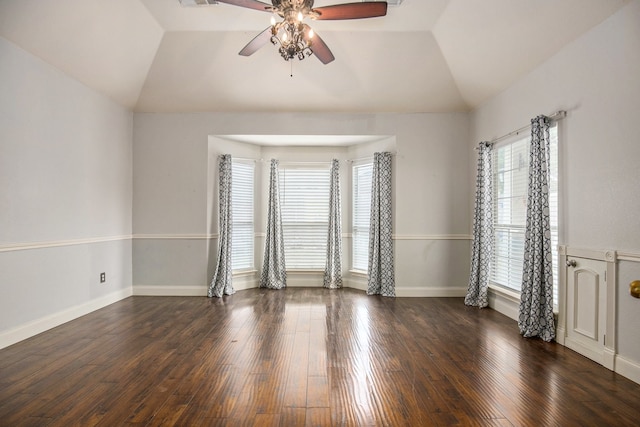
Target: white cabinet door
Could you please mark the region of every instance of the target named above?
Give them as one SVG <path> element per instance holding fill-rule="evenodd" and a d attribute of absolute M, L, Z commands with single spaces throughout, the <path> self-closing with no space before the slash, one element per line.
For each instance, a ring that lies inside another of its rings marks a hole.
<path fill-rule="evenodd" d="M 565 342 L 566 346 L 599 363 L 604 365 L 603 354 L 605 345 L 607 302 L 607 280 L 606 276 L 607 266 L 605 261 L 567 256 L 567 273 L 566 318 L 567 336 Z"/>

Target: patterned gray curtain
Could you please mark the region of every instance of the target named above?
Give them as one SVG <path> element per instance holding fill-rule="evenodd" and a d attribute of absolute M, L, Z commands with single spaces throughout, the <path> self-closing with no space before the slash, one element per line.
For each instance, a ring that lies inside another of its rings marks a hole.
<path fill-rule="evenodd" d="M 286 287 L 286 276 L 285 259 L 280 206 L 279 185 L 278 160 L 272 158 L 271 162 L 268 215 L 263 266 L 260 284 L 260 288 L 281 289 Z"/>
<path fill-rule="evenodd" d="M 324 288 L 337 289 L 342 287 L 341 264 L 342 251 L 341 220 L 340 180 L 339 177 L 339 161 L 335 159 L 332 162 L 331 173 L 329 218 L 327 248 L 327 256 L 324 277 Z"/>
<path fill-rule="evenodd" d="M 527 208 L 524 250 L 523 276 L 518 325 L 522 335 L 526 337 L 538 336 L 545 341 L 555 340 L 555 329 L 553 311 L 553 283 L 551 233 L 549 211 L 549 180 L 550 152 L 549 119 L 544 116 L 539 116 L 531 120 L 532 126 L 530 148 L 530 155 Z"/>
<path fill-rule="evenodd" d="M 474 220 L 473 225 L 473 237 L 470 275 L 467 294 L 465 298 L 465 304 L 482 308 L 488 306 L 488 299 L 487 294 L 493 247 L 493 221 L 492 217 L 493 209 L 492 145 L 486 141 L 479 144 L 476 187 Z"/>
<path fill-rule="evenodd" d="M 395 297 L 394 260 L 392 233 L 392 188 L 391 173 L 392 157 L 391 153 L 385 152 L 383 153 L 374 153 L 374 159 L 372 177 L 371 210 L 369 240 L 368 269 L 368 284 L 367 295 L 379 294 L 383 296 Z"/>
<path fill-rule="evenodd" d="M 232 283 L 232 207 L 231 199 L 232 179 L 232 156 L 227 154 L 219 157 L 219 236 L 217 260 L 217 266 L 208 290 L 208 297 L 221 297 L 224 295 L 231 295 L 235 293 Z"/>

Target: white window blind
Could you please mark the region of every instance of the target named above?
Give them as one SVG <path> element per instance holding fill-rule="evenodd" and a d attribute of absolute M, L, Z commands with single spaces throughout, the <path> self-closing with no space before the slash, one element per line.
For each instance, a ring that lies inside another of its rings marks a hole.
<path fill-rule="evenodd" d="M 253 162 L 232 161 L 232 265 L 233 271 L 252 270 L 254 267 L 254 166 Z"/>
<path fill-rule="evenodd" d="M 330 170 L 328 165 L 320 168 L 300 167 L 289 167 L 285 166 L 280 169 L 280 197 L 283 233 L 286 269 L 307 269 L 311 270 L 324 269 L 326 264 L 326 250 L 329 214 Z"/>
<path fill-rule="evenodd" d="M 368 257 L 369 235 L 371 195 L 373 163 L 354 164 L 352 171 L 352 181 L 353 185 L 352 192 L 352 237 L 352 269 L 366 272 L 368 269 Z"/>
<path fill-rule="evenodd" d="M 494 252 L 491 273 L 491 281 L 495 284 L 520 292 L 521 288 L 524 251 L 524 235 L 526 223 L 527 191 L 530 135 L 495 147 L 493 155 L 493 192 Z M 550 171 L 550 219 L 552 244 L 554 284 L 554 305 L 557 305 L 558 269 L 557 264 L 558 228 L 558 147 L 557 126 L 551 126 L 550 131 L 550 156 L 551 160 Z"/>

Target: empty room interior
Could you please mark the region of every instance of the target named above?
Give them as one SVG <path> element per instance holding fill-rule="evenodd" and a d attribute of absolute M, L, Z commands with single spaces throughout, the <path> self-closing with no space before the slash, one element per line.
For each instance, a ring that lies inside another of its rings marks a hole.
<path fill-rule="evenodd" d="M 0 0 L 0 426 L 137 425 L 637 425 L 640 409 L 640 131 L 640 0 L 404 0 L 366 2 L 325 0 Z"/>

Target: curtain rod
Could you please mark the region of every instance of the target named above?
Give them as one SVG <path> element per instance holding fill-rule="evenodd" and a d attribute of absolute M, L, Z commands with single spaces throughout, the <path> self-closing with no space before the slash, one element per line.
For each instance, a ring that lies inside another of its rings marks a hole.
<path fill-rule="evenodd" d="M 512 136 L 517 135 L 522 132 L 530 128 L 532 124 L 529 124 L 507 134 L 497 138 L 495 138 L 488 143 L 494 144 L 500 141 L 508 138 Z M 566 117 L 567 111 L 561 110 L 551 115 L 547 116 L 551 121 L 557 121 L 562 119 Z"/>
<path fill-rule="evenodd" d="M 325 162 L 316 162 L 294 161 L 280 161 L 280 164 L 330 164 L 332 160 L 329 160 Z M 236 157 L 232 155 L 232 160 L 247 161 L 260 162 L 264 162 L 264 159 L 260 159 L 246 158 Z M 354 162 L 373 159 L 374 155 L 365 157 L 353 159 L 347 159 L 343 161 L 347 162 Z M 393 156 L 396 156 L 399 152 L 394 151 L 389 153 Z M 218 159 L 224 155 L 217 155 Z"/>
<path fill-rule="evenodd" d="M 279 161 L 279 165 L 317 165 L 330 166 L 332 162 L 332 160 L 328 160 L 328 161 L 321 162 L 315 161 L 317 162 L 301 161 Z"/>
<path fill-rule="evenodd" d="M 352 162 L 350 163 L 367 160 L 371 160 L 375 157 L 373 156 L 368 156 L 366 157 L 359 158 L 353 159 L 348 159 L 344 161 L 348 162 Z M 393 156 L 396 156 L 398 153 L 395 151 L 389 153 Z"/>
<path fill-rule="evenodd" d="M 330 165 L 332 161 L 333 160 L 329 160 L 324 162 L 320 162 L 314 161 L 316 162 L 300 161 L 279 161 L 279 164 L 292 164 L 290 165 L 297 164 L 301 164 L 310 165 L 314 164 L 321 165 Z M 264 162 L 264 159 L 258 159 L 246 158 L 236 157 L 232 155 L 232 160 L 246 161 L 259 162 Z M 222 157 L 224 155 L 218 155 L 218 158 Z"/>
<path fill-rule="evenodd" d="M 262 159 L 258 159 L 246 158 L 236 157 L 232 155 L 231 154 L 232 160 L 247 161 L 257 162 L 261 162 L 264 160 Z M 224 155 L 218 155 L 218 158 L 222 157 Z"/>

